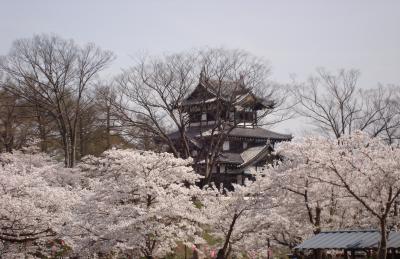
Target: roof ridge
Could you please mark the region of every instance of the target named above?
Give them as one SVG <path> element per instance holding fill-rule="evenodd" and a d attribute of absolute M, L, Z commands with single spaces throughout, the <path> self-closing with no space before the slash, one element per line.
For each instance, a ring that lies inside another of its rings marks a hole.
<path fill-rule="evenodd" d="M 375 229 L 368 229 L 352 230 L 347 230 L 343 229 L 345 230 L 329 230 L 319 232 L 321 233 L 337 233 L 354 232 L 379 232 L 379 230 Z"/>

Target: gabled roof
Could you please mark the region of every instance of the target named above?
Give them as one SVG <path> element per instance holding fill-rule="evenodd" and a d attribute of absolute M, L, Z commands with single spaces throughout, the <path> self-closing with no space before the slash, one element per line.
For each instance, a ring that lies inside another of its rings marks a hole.
<path fill-rule="evenodd" d="M 262 159 L 272 150 L 272 147 L 268 144 L 266 145 L 258 146 L 249 148 L 243 151 L 242 153 L 226 152 L 225 151 L 220 153 L 217 160 L 220 163 L 225 164 L 233 164 L 235 165 L 239 168 L 246 168 L 244 167 L 250 166 Z"/>
<path fill-rule="evenodd" d="M 239 165 L 243 163 L 243 158 L 242 158 L 240 153 L 226 152 L 221 152 L 218 157 L 217 160 L 219 163 L 225 164 L 224 163 L 228 164 L 232 164 Z"/>
<path fill-rule="evenodd" d="M 380 239 L 380 235 L 379 231 L 373 230 L 347 230 L 349 231 L 343 230 L 345 231 L 330 231 L 322 232 L 309 239 L 299 245 L 294 249 L 341 249 L 355 250 L 368 249 L 374 249 L 378 248 L 379 243 Z M 389 233 L 388 242 L 388 248 L 400 248 L 400 232 L 395 232 L 393 231 Z"/>
<path fill-rule="evenodd" d="M 207 103 L 211 103 L 216 101 L 221 100 L 232 103 L 233 105 L 237 105 L 242 106 L 251 104 L 255 106 L 259 109 L 269 108 L 273 108 L 275 104 L 272 100 L 268 100 L 261 97 L 257 96 L 248 88 L 244 84 L 242 80 L 234 81 L 225 81 L 221 82 L 216 80 L 207 80 L 201 79 L 199 83 L 195 89 L 182 101 L 181 105 L 184 106 L 199 105 Z"/>
<path fill-rule="evenodd" d="M 227 81 L 229 80 L 222 81 L 209 79 L 207 80 L 200 80 L 199 84 L 200 84 L 206 89 L 215 96 L 220 96 L 223 98 L 229 99 L 233 97 L 234 96 L 238 96 L 250 93 L 251 91 L 250 89 L 246 87 L 243 80 L 241 79 L 237 81 Z"/>
<path fill-rule="evenodd" d="M 249 148 L 245 150 L 241 153 L 241 156 L 243 160 L 243 163 L 238 167 L 243 168 L 244 168 L 252 165 L 263 159 L 267 155 L 272 151 L 272 146 L 268 144 L 264 146 L 258 146 Z"/>
<path fill-rule="evenodd" d="M 250 106 L 255 104 L 255 108 L 268 108 L 272 109 L 275 105 L 275 102 L 271 100 L 266 100 L 268 99 L 262 98 L 257 96 L 251 92 L 249 92 L 244 94 L 236 96 L 236 99 L 233 105 L 238 106 L 247 107 L 245 106 Z"/>

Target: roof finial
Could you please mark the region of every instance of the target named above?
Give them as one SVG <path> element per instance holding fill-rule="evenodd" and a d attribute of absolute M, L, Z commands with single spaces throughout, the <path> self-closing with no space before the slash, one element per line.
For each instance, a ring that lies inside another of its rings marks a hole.
<path fill-rule="evenodd" d="M 243 73 L 240 73 L 239 76 L 239 84 L 244 87 L 245 85 L 244 81 L 244 77 L 245 77 Z"/>
<path fill-rule="evenodd" d="M 205 67 L 203 64 L 200 74 L 200 80 L 199 78 L 200 83 L 205 81 Z"/>

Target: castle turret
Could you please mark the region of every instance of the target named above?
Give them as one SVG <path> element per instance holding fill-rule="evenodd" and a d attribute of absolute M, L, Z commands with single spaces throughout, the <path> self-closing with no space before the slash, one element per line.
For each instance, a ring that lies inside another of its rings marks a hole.
<path fill-rule="evenodd" d="M 243 75 L 236 81 L 229 82 L 206 79 L 202 69 L 198 86 L 181 102 L 180 106 L 187 115 L 188 121 L 185 135 L 192 145 L 192 155 L 197 165 L 197 170 L 202 173 L 202 162 L 205 158 L 201 155 L 204 145 L 213 145 L 211 139 L 213 135 L 224 134 L 223 142 L 221 141 L 217 159 L 212 171 L 213 181 L 228 183 L 243 183 L 244 178 L 248 177 L 250 171 L 255 171 L 266 163 L 272 161 L 271 153 L 276 142 L 291 140 L 292 136 L 271 131 L 258 126 L 258 113 L 264 113 L 266 109 L 273 109 L 275 104 L 272 100 L 268 100 L 255 95 L 245 84 Z M 168 135 L 172 140 L 179 141 L 182 135 L 178 131 Z"/>

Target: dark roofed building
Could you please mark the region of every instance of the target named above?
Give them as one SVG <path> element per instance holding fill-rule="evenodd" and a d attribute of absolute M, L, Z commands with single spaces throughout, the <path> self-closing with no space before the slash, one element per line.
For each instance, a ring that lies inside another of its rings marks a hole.
<path fill-rule="evenodd" d="M 262 113 L 266 109 L 274 109 L 275 102 L 258 96 L 245 86 L 242 76 L 239 81 L 220 82 L 213 80 L 206 80 L 201 74 L 198 86 L 178 105 L 187 115 L 188 122 L 185 132 L 185 136 L 192 147 L 192 155 L 195 161 L 197 172 L 202 173 L 205 158 L 201 151 L 210 144 L 210 140 L 213 136 L 224 135 L 221 145 L 221 149 L 217 156 L 215 165 L 212 170 L 213 180 L 218 183 L 237 183 L 241 184 L 248 175 L 249 170 L 258 168 L 267 162 L 272 160 L 271 152 L 276 142 L 291 140 L 292 136 L 271 131 L 258 126 L 258 112 Z M 179 142 L 182 136 L 182 132 L 172 132 L 168 137 L 173 141 Z"/>
<path fill-rule="evenodd" d="M 353 257 L 351 258 L 360 257 L 366 257 L 371 258 L 373 253 L 378 249 L 380 240 L 380 232 L 375 230 L 344 230 L 340 231 L 328 231 L 322 232 L 305 241 L 301 244 L 295 247 L 294 250 L 298 252 L 312 252 L 324 250 L 331 250 L 340 251 L 340 257 L 344 258 Z M 388 252 L 388 259 L 400 259 L 400 232 L 391 231 L 388 236 L 387 246 Z"/>

